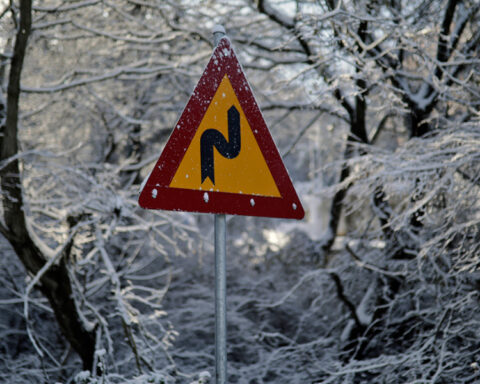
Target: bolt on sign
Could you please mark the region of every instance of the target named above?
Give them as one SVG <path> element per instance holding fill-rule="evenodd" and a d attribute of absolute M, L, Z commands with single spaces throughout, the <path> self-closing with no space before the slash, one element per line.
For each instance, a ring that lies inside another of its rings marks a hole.
<path fill-rule="evenodd" d="M 224 36 L 217 46 L 155 166 L 143 187 L 139 199 L 140 206 L 144 208 L 210 213 L 302 219 L 304 211 L 285 167 L 241 67 L 228 38 Z"/>

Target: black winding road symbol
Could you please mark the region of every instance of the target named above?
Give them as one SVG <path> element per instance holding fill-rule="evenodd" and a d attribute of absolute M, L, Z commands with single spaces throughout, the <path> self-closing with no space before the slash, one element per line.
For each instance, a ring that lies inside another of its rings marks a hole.
<path fill-rule="evenodd" d="M 201 163 L 201 182 L 203 183 L 208 176 L 214 185 L 215 184 L 214 165 L 214 152 L 213 150 L 215 147 L 222 156 L 228 159 L 233 159 L 239 155 L 241 147 L 240 124 L 240 116 L 238 111 L 233 105 L 228 111 L 228 135 L 229 141 L 226 140 L 222 133 L 214 129 L 208 129 L 204 131 L 200 139 Z"/>

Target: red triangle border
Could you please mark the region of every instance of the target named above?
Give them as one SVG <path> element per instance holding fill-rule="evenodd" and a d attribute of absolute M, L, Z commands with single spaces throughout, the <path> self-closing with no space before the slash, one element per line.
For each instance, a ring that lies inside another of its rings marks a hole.
<path fill-rule="evenodd" d="M 148 178 L 140 194 L 139 201 L 140 206 L 147 209 L 158 209 L 223 214 L 299 219 L 304 218 L 304 210 L 254 97 L 249 84 L 228 39 L 224 37 L 216 47 L 204 71 L 154 168 Z M 225 74 L 227 75 L 279 191 L 282 197 L 276 197 L 198 190 L 175 188 L 169 186 Z"/>

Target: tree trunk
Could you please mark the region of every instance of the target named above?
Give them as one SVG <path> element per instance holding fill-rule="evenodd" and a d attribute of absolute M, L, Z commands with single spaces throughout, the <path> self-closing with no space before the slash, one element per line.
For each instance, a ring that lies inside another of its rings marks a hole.
<path fill-rule="evenodd" d="M 32 0 L 20 0 L 20 22 L 16 38 L 10 69 L 7 93 L 6 118 L 5 122 L 0 128 L 0 161 L 7 164 L 0 168 L 0 184 L 1 188 L 4 219 L 4 224 L 0 228 L 2 233 L 10 243 L 28 272 L 35 275 L 47 263 L 47 258 L 35 244 L 28 230 L 26 222 L 18 157 L 18 142 L 17 137 L 18 127 L 20 85 L 20 79 L 29 35 L 31 30 L 32 12 Z M 72 294 L 72 286 L 65 262 L 63 258 L 58 265 L 52 265 L 43 275 L 40 280 L 40 289 L 48 299 L 57 320 L 64 335 L 82 359 L 84 369 L 92 369 L 95 346 L 95 330 L 86 328 L 82 320 Z"/>

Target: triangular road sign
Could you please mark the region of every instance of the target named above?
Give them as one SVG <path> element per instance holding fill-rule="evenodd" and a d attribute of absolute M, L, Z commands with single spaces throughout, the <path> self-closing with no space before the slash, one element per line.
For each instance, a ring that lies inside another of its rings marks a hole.
<path fill-rule="evenodd" d="M 224 37 L 215 49 L 209 62 L 155 166 L 142 189 L 139 199 L 140 206 L 144 208 L 213 213 L 300 219 L 304 217 L 304 211 L 244 74 L 228 39 Z"/>

